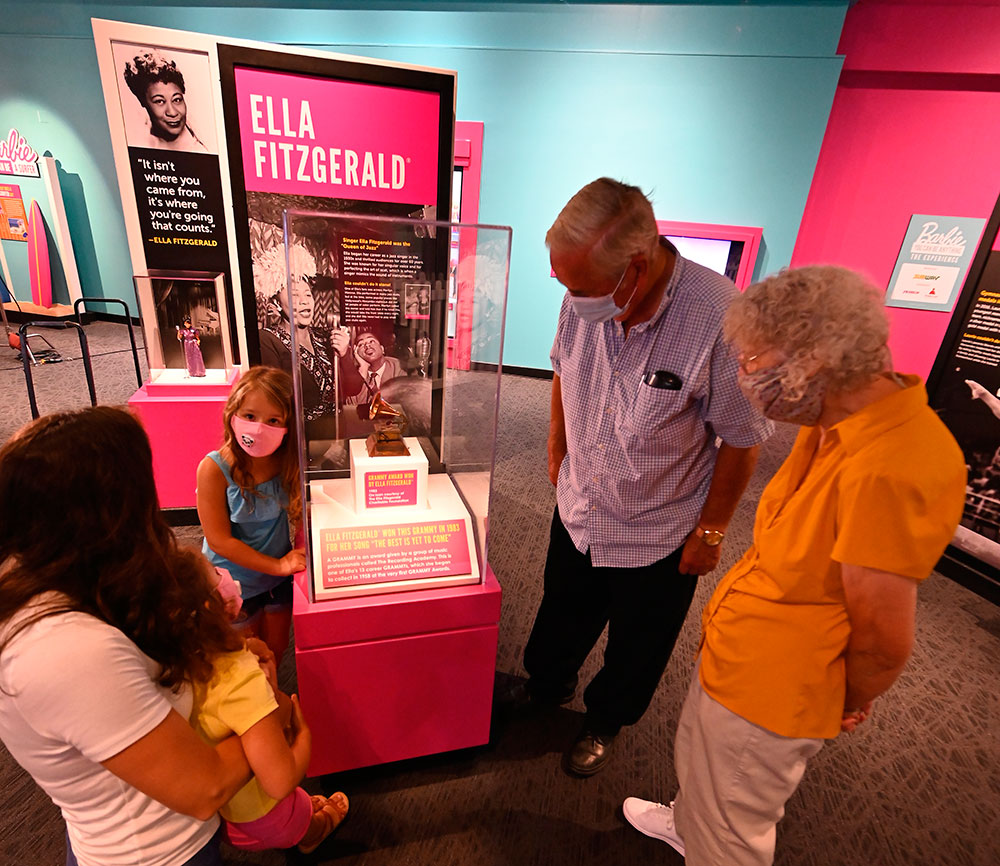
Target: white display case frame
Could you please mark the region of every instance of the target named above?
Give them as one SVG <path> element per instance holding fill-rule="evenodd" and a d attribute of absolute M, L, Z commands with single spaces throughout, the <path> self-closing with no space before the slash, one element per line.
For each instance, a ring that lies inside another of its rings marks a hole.
<path fill-rule="evenodd" d="M 310 322 L 307 330 L 313 347 L 336 327 L 351 332 L 347 350 L 335 360 L 341 377 L 353 383 L 327 393 L 327 406 L 339 436 L 329 440 L 310 435 L 303 386 L 310 373 L 302 364 L 291 364 L 295 386 L 307 560 L 306 588 L 310 604 L 347 597 L 479 584 L 487 568 L 488 511 L 495 454 L 502 348 L 511 237 L 510 228 L 412 219 L 290 210 L 285 212 L 285 247 L 327 245 L 326 254 L 308 257 L 334 263 L 335 273 L 302 276 L 286 254 L 287 308 L 295 310 L 297 290 L 315 276 L 334 284 L 336 314 L 329 314 L 322 329 Z M 344 373 L 344 362 L 355 361 L 363 383 L 375 362 L 392 371 L 391 378 L 382 380 L 377 393 L 411 417 L 412 430 L 403 433 L 411 456 L 368 456 L 365 405 L 350 391 L 357 381 Z M 450 278 L 462 280 L 475 308 L 472 369 L 446 369 L 447 292 Z M 388 364 L 388 346 L 368 370 L 357 346 L 374 327 L 357 310 L 377 311 L 376 323 L 393 332 L 394 355 Z M 412 287 L 416 282 L 430 286 L 429 313 L 413 316 Z M 299 357 L 301 324 L 290 326 L 294 357 Z M 374 242 L 361 245 L 374 253 L 367 259 L 356 255 L 358 237 Z M 372 472 L 382 486 L 372 503 Z M 457 236 L 460 255 L 455 265 L 452 247 Z M 377 250 L 396 250 L 394 261 Z"/>
<path fill-rule="evenodd" d="M 156 386 L 190 386 L 196 389 L 231 385 L 234 367 L 229 318 L 225 296 L 225 275 L 219 272 L 149 270 L 146 274 L 133 276 L 133 280 L 140 309 L 143 334 L 149 372 L 149 384 Z M 205 375 L 200 377 L 189 375 L 183 349 L 176 335 L 185 317 L 192 316 L 192 325 L 201 332 L 202 357 L 205 363 Z"/>

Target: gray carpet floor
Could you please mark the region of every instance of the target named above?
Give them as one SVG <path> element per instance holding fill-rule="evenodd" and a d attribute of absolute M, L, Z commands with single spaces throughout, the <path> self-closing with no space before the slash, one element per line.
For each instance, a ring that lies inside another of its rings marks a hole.
<path fill-rule="evenodd" d="M 309 791 L 346 790 L 352 799 L 352 816 L 338 834 L 308 859 L 276 852 L 247 855 L 225 850 L 226 863 L 278 864 L 303 861 L 330 864 L 484 866 L 680 864 L 683 860 L 664 844 L 636 833 L 621 818 L 620 803 L 629 794 L 667 801 L 675 788 L 671 746 L 681 702 L 692 670 L 699 612 L 723 571 L 749 544 L 756 497 L 789 450 L 794 430 L 784 427 L 765 445 L 756 473 L 725 541 L 722 568 L 701 580 L 690 615 L 651 708 L 639 723 L 621 734 L 607 770 L 588 780 L 571 779 L 560 770 L 560 754 L 578 730 L 583 708 L 579 700 L 548 715 L 496 725 L 489 746 L 306 781 Z M 915 652 L 906 671 L 858 733 L 829 743 L 812 763 L 778 830 L 778 866 L 829 866 L 864 863 L 885 866 L 995 866 L 1000 863 L 1000 612 L 995 606 L 937 574 L 921 586 Z M 523 675 L 519 658 L 541 595 L 541 577 L 554 494 L 544 472 L 549 382 L 504 375 L 488 556 L 504 591 L 497 664 L 498 687 Z M 0 747 L 0 864 L 62 864 L 63 826 L 56 809 Z M 124 327 L 100 323 L 89 326 L 100 403 L 124 403 L 135 386 Z M 87 403 L 79 361 L 37 368 L 36 385 L 43 412 Z M 0 349 L 0 442 L 29 417 L 23 376 L 12 352 Z M 295 688 L 294 657 L 289 652 L 280 669 L 284 688 Z M 49 336 L 70 357 L 79 357 L 74 334 Z M 584 681 L 599 668 L 600 644 L 585 664 Z M 199 534 L 194 527 L 180 532 L 194 542 Z"/>

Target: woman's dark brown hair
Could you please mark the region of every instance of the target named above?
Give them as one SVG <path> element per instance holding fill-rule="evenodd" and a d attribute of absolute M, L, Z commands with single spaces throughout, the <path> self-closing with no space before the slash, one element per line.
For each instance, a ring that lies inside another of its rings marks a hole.
<path fill-rule="evenodd" d="M 52 590 L 63 596 L 21 619 L 0 645 L 0 653 L 17 632 L 40 619 L 64 611 L 84 611 L 117 628 L 161 666 L 160 684 L 172 688 L 184 681 L 206 682 L 217 654 L 242 647 L 242 640 L 232 629 L 209 582 L 206 562 L 198 552 L 181 549 L 158 508 L 149 440 L 139 422 L 128 412 L 106 406 L 42 417 L 24 428 L 0 450 L 0 628 L 38 595 Z"/>

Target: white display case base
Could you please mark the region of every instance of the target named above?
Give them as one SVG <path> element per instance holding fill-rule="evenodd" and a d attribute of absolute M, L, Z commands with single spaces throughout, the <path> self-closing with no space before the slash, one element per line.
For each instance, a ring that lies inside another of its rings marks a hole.
<path fill-rule="evenodd" d="M 450 477 L 443 473 L 426 476 L 427 507 L 423 509 L 401 507 L 354 510 L 355 489 L 353 479 L 328 479 L 309 482 L 312 535 L 312 571 L 316 600 L 479 583 L 481 574 L 472 518 Z"/>
<path fill-rule="evenodd" d="M 486 543 L 488 528 L 488 515 L 490 492 L 490 471 L 478 471 L 476 472 L 455 472 L 451 477 L 475 519 L 479 544 L 480 559 L 485 562 L 486 554 Z"/>
<path fill-rule="evenodd" d="M 197 377 L 190 376 L 185 369 L 171 368 L 163 368 L 156 370 L 151 370 L 150 383 L 158 386 L 167 385 L 192 385 L 196 386 L 211 385 L 225 385 L 229 383 L 230 373 L 224 368 L 207 368 L 205 376 Z"/>
<path fill-rule="evenodd" d="M 404 437 L 404 442 L 410 453 L 405 456 L 369 456 L 365 439 L 350 439 L 350 467 L 354 490 L 354 505 L 357 512 L 372 510 L 384 515 L 390 508 L 396 520 L 399 512 L 427 511 L 427 495 L 428 461 L 417 439 L 413 437 Z"/>

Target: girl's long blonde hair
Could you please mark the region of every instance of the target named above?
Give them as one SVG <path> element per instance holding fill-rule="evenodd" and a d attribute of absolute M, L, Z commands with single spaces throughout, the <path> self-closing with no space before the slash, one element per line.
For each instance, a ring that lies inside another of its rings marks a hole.
<path fill-rule="evenodd" d="M 232 477 L 239 487 L 245 500 L 250 503 L 256 495 L 255 487 L 262 479 L 254 479 L 250 470 L 250 458 L 237 441 L 231 425 L 231 419 L 239 410 L 245 398 L 251 391 L 259 390 L 283 412 L 287 432 L 276 453 L 280 461 L 279 476 L 289 498 L 288 515 L 291 525 L 297 528 L 302 516 L 302 508 L 298 456 L 298 440 L 292 393 L 293 385 L 289 374 L 275 367 L 255 366 L 247 371 L 232 390 L 224 409 L 223 418 L 224 435 L 223 448 L 225 456 L 232 459 Z"/>

